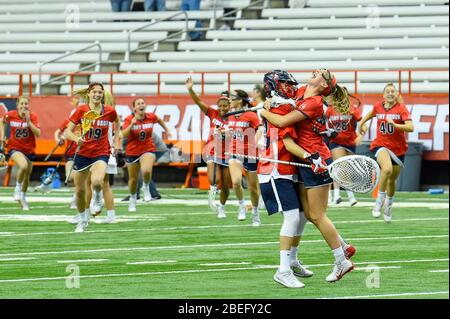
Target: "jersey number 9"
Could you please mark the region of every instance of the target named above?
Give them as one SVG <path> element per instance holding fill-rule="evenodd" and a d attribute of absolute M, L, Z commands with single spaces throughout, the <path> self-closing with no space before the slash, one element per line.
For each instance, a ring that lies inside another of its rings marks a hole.
<path fill-rule="evenodd" d="M 98 128 L 91 128 L 89 131 L 88 135 L 89 139 L 92 139 L 97 140 L 101 138 L 102 133 L 102 129 Z"/>

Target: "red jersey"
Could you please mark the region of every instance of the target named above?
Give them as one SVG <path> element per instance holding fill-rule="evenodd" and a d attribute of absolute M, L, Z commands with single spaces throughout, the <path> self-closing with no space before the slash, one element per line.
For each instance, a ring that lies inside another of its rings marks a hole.
<path fill-rule="evenodd" d="M 355 140 L 357 137 L 356 128 L 357 130 L 357 124 L 362 118 L 361 113 L 358 107 L 354 105 L 350 106 L 349 114 L 344 115 L 337 112 L 332 106 L 328 107 L 326 111 L 326 115 L 331 125 L 338 133 L 337 137 L 330 139 L 330 142 L 345 146 L 353 147 L 356 146 Z"/>
<path fill-rule="evenodd" d="M 34 154 L 36 146 L 36 139 L 32 131 L 28 126 L 27 120 L 20 118 L 17 110 L 13 110 L 5 113 L 6 124 L 10 126 L 10 136 L 8 142 L 8 150 L 17 150 L 25 154 Z M 38 128 L 39 128 L 38 118 L 35 112 L 30 112 L 30 118 L 32 123 Z"/>
<path fill-rule="evenodd" d="M 114 108 L 110 106 L 103 106 L 102 112 L 99 118 L 94 121 L 91 128 L 84 136 L 84 141 L 80 149 L 79 154 L 81 156 L 92 158 L 102 156 L 110 156 L 110 144 L 108 138 L 109 123 L 114 122 L 117 118 L 117 114 Z M 78 106 L 74 113 L 70 116 L 69 120 L 76 125 L 80 124 L 85 113 L 91 110 L 87 104 L 83 104 Z"/>
<path fill-rule="evenodd" d="M 323 116 L 323 104 L 321 96 L 313 96 L 303 99 L 303 96 L 307 86 L 303 86 L 298 89 L 297 94 L 297 110 L 306 116 L 306 119 L 300 121 L 295 124 L 297 135 L 296 143 L 308 152 L 312 154 L 318 151 L 323 160 L 327 160 L 331 157 L 331 153 L 323 139 L 323 138 L 312 130 L 312 122 L 318 118 Z"/>
<path fill-rule="evenodd" d="M 376 137 L 371 144 L 370 149 L 373 149 L 377 147 L 385 147 L 392 151 L 395 155 L 400 156 L 404 155 L 408 149 L 408 145 L 406 141 L 406 133 L 397 129 L 386 121 L 386 119 L 390 118 L 397 124 L 403 124 L 407 121 L 411 120 L 409 112 L 404 104 L 396 103 L 391 109 L 387 110 L 383 107 L 384 102 L 382 101 L 375 104 L 373 108 L 373 116 L 377 118 L 377 132 Z"/>
<path fill-rule="evenodd" d="M 139 156 L 147 152 L 156 152 L 156 148 L 153 142 L 152 135 L 155 122 L 158 123 L 158 119 L 156 115 L 152 113 L 145 113 L 144 119 L 140 120 L 136 120 L 131 129 L 130 134 L 127 138 L 126 155 L 129 156 Z M 135 115 L 131 114 L 125 120 L 123 126 L 123 130 L 129 127 L 134 116 Z"/>
<path fill-rule="evenodd" d="M 77 144 L 71 141 L 67 140 L 66 143 L 66 151 L 68 147 L 69 149 L 66 154 L 66 157 L 73 157 L 76 151 L 77 145 Z M 68 120 L 67 118 L 60 126 L 59 128 L 61 133 L 63 133 L 67 127 L 70 122 L 69 118 Z M 78 125 L 77 128 L 79 127 Z"/>
<path fill-rule="evenodd" d="M 255 138 L 257 129 L 260 125 L 259 119 L 256 113 L 252 112 L 246 112 L 238 116 L 233 115 L 228 118 L 228 123 L 227 127 L 229 130 L 228 134 L 231 134 L 232 142 L 229 146 L 229 152 L 234 154 L 251 155 L 256 155 L 256 145 Z"/>
<path fill-rule="evenodd" d="M 223 118 L 219 115 L 219 111 L 211 107 L 209 107 L 206 114 L 210 119 L 210 130 L 208 139 L 205 145 L 205 149 L 209 156 L 214 156 L 215 147 L 218 146 L 220 147 L 216 156 L 221 159 L 225 159 L 225 136 L 220 133 L 220 137 L 221 142 L 219 146 L 218 141 L 214 142 L 214 133 L 216 128 L 222 131 L 227 127 L 228 120 L 227 118 Z"/>
<path fill-rule="evenodd" d="M 288 152 L 283 142 L 283 138 L 290 136 L 295 140 L 297 137 L 294 126 L 290 126 L 286 128 L 279 128 L 267 121 L 267 136 L 269 140 L 269 144 L 262 157 L 277 160 L 293 162 L 295 161 L 295 157 L 292 153 Z M 293 179 L 297 171 L 296 166 L 278 163 L 273 163 L 265 161 L 259 161 L 258 168 L 258 174 L 271 176 L 275 178 L 282 178 Z M 285 105 L 281 105 L 276 108 L 271 108 L 270 112 L 275 114 L 284 115 L 288 114 L 294 109 L 292 105 L 287 104 Z M 264 177 L 260 176 L 260 182 L 269 182 L 264 180 Z"/>

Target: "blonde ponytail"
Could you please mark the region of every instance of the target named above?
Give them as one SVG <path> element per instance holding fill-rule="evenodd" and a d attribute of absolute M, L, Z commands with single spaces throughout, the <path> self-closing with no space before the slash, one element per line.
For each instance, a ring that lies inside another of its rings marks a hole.
<path fill-rule="evenodd" d="M 350 105 L 349 94 L 346 88 L 338 85 L 337 84 L 334 91 L 331 95 L 331 103 L 333 107 L 338 113 L 346 115 L 345 114 L 350 114 Z"/>

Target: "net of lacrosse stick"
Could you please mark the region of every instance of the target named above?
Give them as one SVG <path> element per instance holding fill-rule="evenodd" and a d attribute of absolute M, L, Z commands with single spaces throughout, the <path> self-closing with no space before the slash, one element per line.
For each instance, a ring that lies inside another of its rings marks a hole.
<path fill-rule="evenodd" d="M 352 155 L 348 156 L 342 157 L 330 164 L 327 168 L 332 179 L 338 183 L 343 188 L 358 193 L 368 193 L 373 191 L 378 184 L 380 175 L 380 167 L 376 161 L 369 157 L 361 155 Z M 252 156 L 238 154 L 224 153 L 228 155 L 256 160 L 291 165 L 295 166 L 311 168 L 311 165 L 295 162 L 284 161 Z"/>

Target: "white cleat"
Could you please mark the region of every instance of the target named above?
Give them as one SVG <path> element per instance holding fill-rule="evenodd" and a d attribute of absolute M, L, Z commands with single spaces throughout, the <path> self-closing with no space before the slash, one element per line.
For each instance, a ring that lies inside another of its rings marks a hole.
<path fill-rule="evenodd" d="M 215 186 L 210 186 L 210 189 L 208 193 L 208 205 L 211 211 L 215 212 L 216 210 L 217 212 L 217 208 L 215 204 L 215 199 L 217 192 L 217 187 Z"/>
<path fill-rule="evenodd" d="M 386 204 L 384 208 L 384 215 L 383 213 L 384 221 L 387 223 L 391 223 L 392 219 L 392 205 L 390 205 Z"/>
<path fill-rule="evenodd" d="M 146 202 L 150 202 L 152 199 L 150 191 L 148 185 L 143 184 L 145 185 L 143 185 L 144 201 Z"/>
<path fill-rule="evenodd" d="M 372 212 L 372 216 L 375 218 L 379 218 L 381 215 L 381 210 L 377 210 L 377 207 L 373 209 Z"/>
<path fill-rule="evenodd" d="M 94 222 L 97 224 L 113 224 L 117 223 L 116 218 L 114 217 L 105 217 L 107 218 L 94 219 Z"/>
<path fill-rule="evenodd" d="M 75 216 L 70 220 L 69 221 L 70 224 L 77 225 L 80 221 L 81 220 L 79 214 L 78 214 Z"/>
<path fill-rule="evenodd" d="M 244 221 L 246 218 L 247 209 L 246 206 L 242 206 L 239 208 L 238 215 L 238 220 L 240 221 Z"/>
<path fill-rule="evenodd" d="M 136 212 L 137 208 L 136 207 L 137 205 L 136 200 L 134 200 L 130 198 L 128 209 L 129 212 Z"/>
<path fill-rule="evenodd" d="M 24 197 L 20 199 L 20 203 L 22 207 L 22 210 L 25 211 L 29 211 L 30 209 L 27 201 L 25 197 Z"/>
<path fill-rule="evenodd" d="M 293 270 L 290 270 L 286 272 L 279 272 L 279 270 L 278 269 L 273 278 L 277 282 L 288 288 L 303 288 L 305 285 L 299 281 L 298 280 L 294 275 L 292 271 Z"/>
<path fill-rule="evenodd" d="M 88 223 L 83 221 L 79 221 L 76 228 L 74 232 L 76 233 L 80 233 L 85 231 L 88 225 Z"/>
<path fill-rule="evenodd" d="M 217 218 L 222 219 L 226 218 L 226 215 L 225 210 L 223 206 L 217 206 Z"/>
<path fill-rule="evenodd" d="M 346 274 L 350 272 L 354 269 L 354 265 L 350 260 L 346 259 L 344 261 L 340 262 L 336 262 L 334 267 L 332 273 L 326 277 L 326 281 L 330 282 L 334 282 L 338 281 Z"/>
<path fill-rule="evenodd" d="M 101 213 L 103 206 L 103 201 L 100 195 L 97 199 L 92 198 L 90 205 L 90 209 L 92 217 L 93 216 L 97 216 Z"/>
<path fill-rule="evenodd" d="M 351 198 L 349 201 L 350 207 L 356 206 L 355 205 L 359 202 L 355 199 L 357 198 Z"/>
<path fill-rule="evenodd" d="M 292 270 L 294 275 L 300 277 L 305 277 L 305 278 L 313 276 L 314 274 L 313 272 L 307 269 L 306 269 L 298 260 L 290 264 L 291 270 Z"/>
<path fill-rule="evenodd" d="M 14 190 L 14 192 L 13 197 L 15 201 L 20 201 L 20 196 L 21 188 L 17 186 L 16 186 Z"/>
<path fill-rule="evenodd" d="M 255 214 L 253 214 L 252 217 L 252 226 L 257 227 L 261 226 L 260 216 Z"/>

